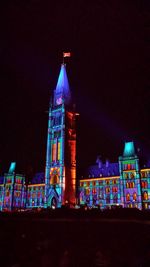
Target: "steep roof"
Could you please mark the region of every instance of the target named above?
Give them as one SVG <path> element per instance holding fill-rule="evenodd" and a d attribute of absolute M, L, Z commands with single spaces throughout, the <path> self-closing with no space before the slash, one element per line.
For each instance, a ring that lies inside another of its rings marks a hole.
<path fill-rule="evenodd" d="M 71 95 L 68 79 L 66 69 L 66 65 L 64 64 L 62 64 L 61 67 L 57 83 L 55 92 L 55 96 L 56 98 L 62 96 L 64 98 L 64 102 L 67 104 L 69 104 L 71 100 Z"/>
<path fill-rule="evenodd" d="M 136 155 L 135 152 L 134 142 L 125 142 L 124 150 L 123 155 L 123 157 L 134 157 Z"/>
<path fill-rule="evenodd" d="M 43 182 L 43 185 L 45 181 L 44 178 L 44 172 L 40 173 L 36 173 L 33 178 L 31 182 L 31 184 L 42 184 Z"/>
<path fill-rule="evenodd" d="M 119 172 L 119 164 L 117 163 L 106 163 L 108 164 L 101 163 L 101 167 L 100 165 L 93 165 L 88 168 L 86 174 L 85 173 L 87 179 L 87 177 L 88 177 L 92 178 L 91 177 L 95 178 L 104 177 L 118 176 L 120 175 Z"/>

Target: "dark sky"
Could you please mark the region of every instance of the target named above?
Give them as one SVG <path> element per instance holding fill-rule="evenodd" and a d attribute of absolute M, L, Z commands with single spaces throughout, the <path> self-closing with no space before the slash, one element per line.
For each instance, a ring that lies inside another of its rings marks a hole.
<path fill-rule="evenodd" d="M 0 75 L 0 127 L 0 173 L 7 171 L 10 161 L 16 161 L 21 171 L 27 172 L 31 167 L 36 171 L 44 170 L 46 150 L 48 110 L 50 96 L 56 84 L 62 60 L 62 51 L 72 51 L 72 57 L 67 62 L 67 69 L 71 90 L 74 96 L 77 110 L 80 114 L 78 132 L 78 157 L 80 166 L 84 167 L 95 162 L 97 155 L 101 155 L 103 160 L 107 158 L 116 162 L 123 149 L 124 141 L 133 140 L 146 158 L 150 155 L 150 113 L 150 105 L 149 70 L 148 66 L 149 56 L 149 29 L 148 20 L 150 16 L 149 1 L 119 1 L 114 0 L 104 1 L 62 1 L 14 1 L 6 1 L 1 8 Z"/>

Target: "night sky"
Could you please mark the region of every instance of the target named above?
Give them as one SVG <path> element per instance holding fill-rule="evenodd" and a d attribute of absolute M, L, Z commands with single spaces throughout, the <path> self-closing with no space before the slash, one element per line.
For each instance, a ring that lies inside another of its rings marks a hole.
<path fill-rule="evenodd" d="M 124 141 L 134 141 L 139 152 L 147 160 L 150 156 L 150 108 L 149 67 L 148 69 L 149 53 L 148 41 L 149 37 L 148 20 L 150 16 L 150 8 L 149 1 L 118 1 L 120 0 L 98 1 L 37 1 L 21 1 L 6 1 L 1 8 L 0 75 L 0 158 L 0 174 L 7 170 L 11 161 L 17 161 L 18 170 L 25 173 L 41 171 L 45 169 L 46 142 L 47 138 L 48 110 L 50 97 L 56 85 L 62 59 L 62 51 L 72 51 L 72 57 L 66 60 L 68 77 L 77 112 L 79 112 L 77 154 L 79 168 L 83 169 L 90 164 L 95 163 L 97 155 L 101 156 L 103 160 L 117 161 L 119 155 L 123 152 Z"/>

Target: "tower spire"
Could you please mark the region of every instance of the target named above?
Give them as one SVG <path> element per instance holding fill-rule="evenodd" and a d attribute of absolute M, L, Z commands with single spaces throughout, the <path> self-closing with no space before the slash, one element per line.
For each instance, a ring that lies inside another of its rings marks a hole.
<path fill-rule="evenodd" d="M 61 104 L 62 100 L 63 100 L 65 104 L 70 104 L 71 99 L 71 95 L 68 79 L 66 70 L 66 66 L 63 62 L 61 65 L 61 67 L 57 83 L 56 88 L 54 92 L 54 100 L 56 105 L 59 104 Z"/>
<path fill-rule="evenodd" d="M 49 111 L 48 131 L 47 144 L 46 166 L 45 175 L 45 206 L 53 206 L 61 207 L 67 200 L 70 204 L 75 203 L 76 199 L 76 136 L 75 117 L 76 115 L 71 105 L 71 96 L 67 74 L 66 69 L 66 65 L 62 63 L 55 91 L 54 92 L 54 101 L 51 105 Z"/>

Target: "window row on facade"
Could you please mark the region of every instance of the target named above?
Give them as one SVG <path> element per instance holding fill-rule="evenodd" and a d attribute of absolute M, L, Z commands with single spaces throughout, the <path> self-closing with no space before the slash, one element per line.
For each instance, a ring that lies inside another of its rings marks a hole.
<path fill-rule="evenodd" d="M 114 185 L 118 183 L 117 179 L 111 179 L 107 180 L 103 180 L 93 181 L 80 182 L 80 187 L 83 187 L 88 186 L 86 187 L 93 186 L 91 187 L 96 186 L 109 185 L 110 184 Z"/>
<path fill-rule="evenodd" d="M 81 202 L 86 202 L 88 205 L 92 199 L 93 204 L 98 204 L 103 203 L 103 205 L 105 201 L 106 204 L 114 203 L 112 204 L 118 204 L 118 202 L 119 198 L 117 194 L 113 195 L 115 196 L 107 195 L 105 199 L 100 197 L 96 197 L 96 196 L 91 199 L 91 198 L 87 196 L 88 197 L 84 196 L 80 196 L 80 202 L 83 203 Z"/>

